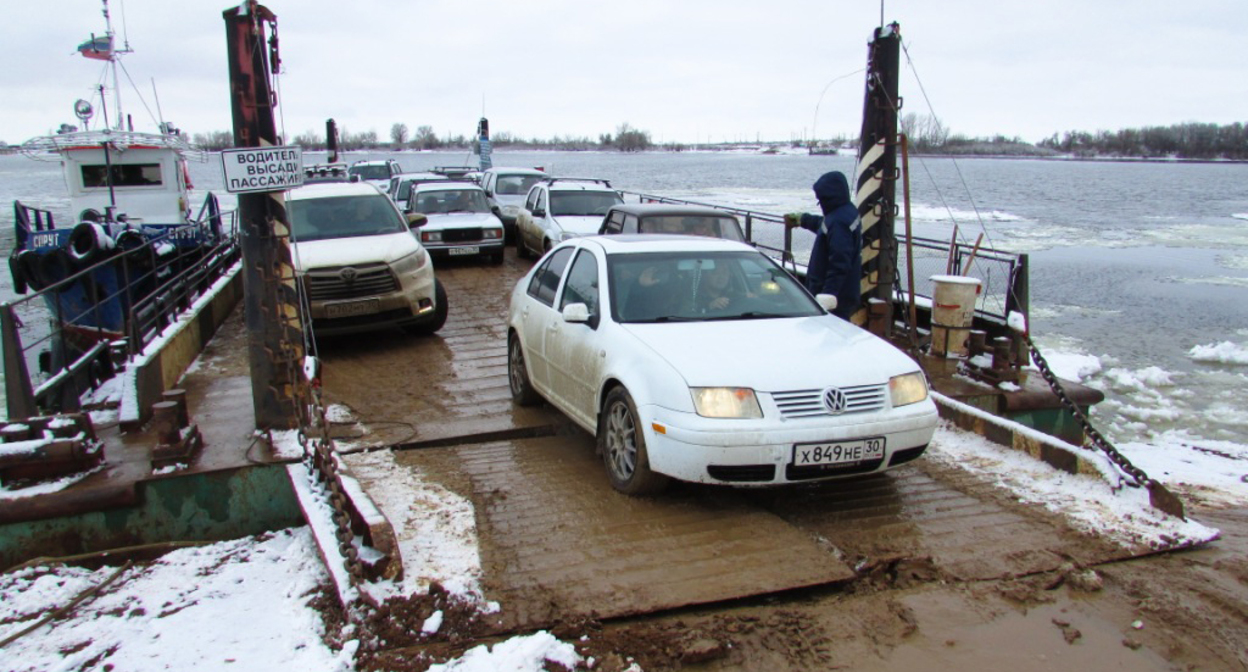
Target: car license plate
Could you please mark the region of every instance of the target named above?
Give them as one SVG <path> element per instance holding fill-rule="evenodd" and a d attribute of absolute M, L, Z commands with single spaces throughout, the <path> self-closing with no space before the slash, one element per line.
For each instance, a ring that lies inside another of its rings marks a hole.
<path fill-rule="evenodd" d="M 363 315 L 373 314 L 379 311 L 380 307 L 380 301 L 376 298 L 370 299 L 326 304 L 325 308 L 327 318 L 339 318 Z"/>
<path fill-rule="evenodd" d="M 885 443 L 884 436 L 837 442 L 829 442 L 794 445 L 793 466 L 808 466 L 832 464 L 853 464 L 866 461 L 883 459 Z"/>
<path fill-rule="evenodd" d="M 460 256 L 475 255 L 479 253 L 479 247 L 475 246 L 470 247 L 461 247 L 451 248 L 447 251 L 450 256 Z"/>

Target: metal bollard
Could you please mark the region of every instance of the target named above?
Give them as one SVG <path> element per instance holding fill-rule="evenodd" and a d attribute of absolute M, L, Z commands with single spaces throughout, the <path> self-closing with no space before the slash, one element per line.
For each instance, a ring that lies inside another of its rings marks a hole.
<path fill-rule="evenodd" d="M 1011 340 L 1007 337 L 999 337 L 993 340 L 993 357 L 992 368 L 997 371 L 1005 371 L 1010 369 L 1012 362 Z"/>
<path fill-rule="evenodd" d="M 986 352 L 986 332 L 982 330 L 973 330 L 970 331 L 969 344 L 969 355 L 972 357 Z"/>
<path fill-rule="evenodd" d="M 171 389 L 163 392 L 162 397 L 164 401 L 177 403 L 177 420 L 179 428 L 185 428 L 190 425 L 189 418 L 189 411 L 186 396 L 186 391 L 182 389 Z"/>
<path fill-rule="evenodd" d="M 164 401 L 153 404 L 153 426 L 157 433 L 159 443 L 163 445 L 176 445 L 180 443 L 181 437 L 180 427 L 178 423 L 178 417 L 177 402 Z"/>

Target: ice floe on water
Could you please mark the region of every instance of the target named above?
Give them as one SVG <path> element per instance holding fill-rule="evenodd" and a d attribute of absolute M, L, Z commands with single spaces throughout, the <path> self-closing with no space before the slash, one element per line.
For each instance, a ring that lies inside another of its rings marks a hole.
<path fill-rule="evenodd" d="M 1231 216 L 1232 218 L 1244 220 L 1248 220 L 1248 213 L 1233 213 Z"/>
<path fill-rule="evenodd" d="M 1215 344 L 1198 345 L 1191 348 L 1188 354 L 1191 359 L 1198 362 L 1238 365 L 1248 365 L 1248 347 L 1227 341 Z"/>

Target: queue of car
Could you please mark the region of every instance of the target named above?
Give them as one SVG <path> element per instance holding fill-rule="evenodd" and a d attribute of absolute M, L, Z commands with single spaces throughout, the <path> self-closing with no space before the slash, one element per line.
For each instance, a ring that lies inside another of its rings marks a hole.
<path fill-rule="evenodd" d="M 741 486 L 763 486 L 832 479 L 885 471 L 920 457 L 934 434 L 938 415 L 920 366 L 888 342 L 831 314 L 836 297 L 811 294 L 783 268 L 749 244 L 733 214 L 703 206 L 626 203 L 605 180 L 552 177 L 536 170 L 500 168 L 485 171 L 478 182 L 401 172 L 387 165 L 389 193 L 367 183 L 311 184 L 288 192 L 294 263 L 308 297 L 315 332 L 344 333 L 393 325 L 421 334 L 436 332 L 447 320 L 448 300 L 430 257 L 482 257 L 502 263 L 510 215 L 518 257 L 541 256 L 512 292 L 507 319 L 507 378 L 515 404 L 547 402 L 594 436 L 612 487 L 629 495 L 657 494 L 673 480 Z M 409 193 L 396 203 L 405 183 Z"/>

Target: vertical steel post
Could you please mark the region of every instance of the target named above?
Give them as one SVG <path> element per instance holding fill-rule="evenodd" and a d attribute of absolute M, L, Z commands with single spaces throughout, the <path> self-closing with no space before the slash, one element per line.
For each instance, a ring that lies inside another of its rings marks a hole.
<path fill-rule="evenodd" d="M 243 261 L 244 305 L 256 429 L 290 429 L 298 426 L 302 379 L 299 372 L 303 355 L 302 336 L 289 243 L 289 226 L 281 191 L 239 194 L 240 236 Z M 274 122 L 274 97 L 269 85 L 269 71 L 263 25 L 276 19 L 270 10 L 251 0 L 222 13 L 226 23 L 235 147 L 261 147 L 279 145 Z"/>
<path fill-rule="evenodd" d="M 335 121 L 331 118 L 326 121 L 326 139 L 328 154 L 327 163 L 335 163 L 339 161 L 338 148 L 338 141 L 337 130 Z"/>
<path fill-rule="evenodd" d="M 2 345 L 7 414 L 8 420 L 17 420 L 32 417 L 38 414 L 32 387 L 25 360 L 16 317 L 12 306 L 6 303 L 0 305 L 0 341 Z"/>
<path fill-rule="evenodd" d="M 876 29 L 869 50 L 863 118 L 856 174 L 852 184 L 863 231 L 861 306 L 852 317 L 854 323 L 861 325 L 867 322 L 867 307 L 873 297 L 886 303 L 888 312 L 886 324 L 891 330 L 893 289 L 897 255 L 895 232 L 897 161 L 896 154 L 898 113 L 901 103 L 898 93 L 898 79 L 900 44 L 899 26 L 895 23 Z"/>

